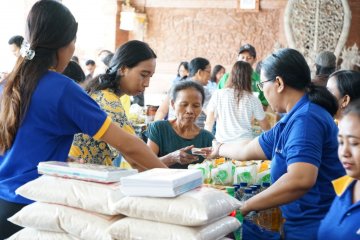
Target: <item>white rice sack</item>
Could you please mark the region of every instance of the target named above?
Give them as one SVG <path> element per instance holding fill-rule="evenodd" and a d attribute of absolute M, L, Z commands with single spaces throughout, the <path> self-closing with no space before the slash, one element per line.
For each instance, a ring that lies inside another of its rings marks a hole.
<path fill-rule="evenodd" d="M 124 218 L 114 223 L 109 229 L 109 233 L 114 239 L 125 240 L 141 239 L 172 240 L 215 240 L 223 237 L 240 227 L 240 223 L 235 217 L 226 217 L 208 225 L 197 227 L 189 227 L 164 223 L 157 222 L 133 218 Z"/>
<path fill-rule="evenodd" d="M 110 235 L 105 230 L 113 223 L 123 217 L 121 216 L 112 216 L 99 214 L 88 212 L 78 209 L 60 205 L 36 202 L 23 208 L 13 216 L 8 219 L 11 222 L 20 226 L 30 228 L 46 231 L 50 231 L 70 234 L 76 237 L 88 240 L 109 240 L 111 239 Z"/>
<path fill-rule="evenodd" d="M 254 184 L 256 183 L 257 175 L 257 166 L 256 164 L 252 164 L 252 165 L 236 167 L 234 177 L 234 184 L 238 184 L 241 182 L 247 182 L 249 185 Z"/>
<path fill-rule="evenodd" d="M 16 193 L 24 197 L 35 201 L 53 203 L 74 207 L 109 215 L 113 215 L 117 214 L 114 208 L 116 202 L 117 202 L 125 196 L 121 191 L 119 187 L 120 183 L 105 184 L 65 178 L 44 175 L 36 179 L 27 183 L 16 190 Z"/>
<path fill-rule="evenodd" d="M 71 236 L 71 235 L 64 233 L 63 233 L 44 231 L 28 228 L 24 228 L 11 236 L 10 238 L 7 238 L 7 240 L 80 240 L 79 238 Z"/>
<path fill-rule="evenodd" d="M 199 226 L 207 224 L 226 216 L 234 210 L 239 208 L 241 205 L 240 201 L 219 190 L 202 186 L 201 188 L 197 188 L 174 198 L 161 198 L 139 197 L 126 197 L 117 203 L 117 211 L 127 216 L 161 222 L 187 226 Z"/>

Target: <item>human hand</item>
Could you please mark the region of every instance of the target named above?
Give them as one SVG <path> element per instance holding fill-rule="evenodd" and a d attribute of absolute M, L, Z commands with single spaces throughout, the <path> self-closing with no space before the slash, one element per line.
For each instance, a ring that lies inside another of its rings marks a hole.
<path fill-rule="evenodd" d="M 216 140 L 213 140 L 212 145 L 212 147 L 203 148 L 199 149 L 199 153 L 200 152 L 203 154 L 201 155 L 205 155 L 207 159 L 214 159 L 220 157 L 219 154 L 219 150 L 220 148 L 224 143 L 217 142 Z"/>
<path fill-rule="evenodd" d="M 199 157 L 188 153 L 186 152 L 189 151 L 195 146 L 191 145 L 180 149 L 171 153 L 171 155 L 173 162 L 178 163 L 183 165 L 191 163 L 196 161 L 199 160 Z"/>
<path fill-rule="evenodd" d="M 83 164 L 87 162 L 84 160 L 84 159 L 72 157 L 73 156 L 68 156 L 67 161 L 68 162 L 74 162 Z"/>

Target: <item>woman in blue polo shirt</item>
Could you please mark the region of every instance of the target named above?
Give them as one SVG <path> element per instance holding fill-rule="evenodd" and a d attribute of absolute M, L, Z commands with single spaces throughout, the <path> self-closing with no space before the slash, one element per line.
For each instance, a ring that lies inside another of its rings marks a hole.
<path fill-rule="evenodd" d="M 253 140 L 239 143 L 219 144 L 213 148 L 211 156 L 219 155 L 241 160 L 262 159 L 271 159 L 271 179 L 273 184 L 266 190 L 247 200 L 241 208 L 241 212 L 245 215 L 252 211 L 258 211 L 279 206 L 285 219 L 284 228 L 285 239 L 316 239 L 320 221 L 326 214 L 335 196 L 331 181 L 345 174 L 337 156 L 337 127 L 334 122 L 333 117 L 337 110 L 337 101 L 326 88 L 312 85 L 311 81 L 310 70 L 303 56 L 297 51 L 293 49 L 282 49 L 267 57 L 263 62 L 261 73 L 261 82 L 257 85 L 263 91 L 272 109 L 277 112 L 286 114 L 273 128 Z"/>
<path fill-rule="evenodd" d="M 72 80 L 58 73 L 64 70 L 74 53 L 77 28 L 77 24 L 71 12 L 59 2 L 54 0 L 42 0 L 34 4 L 27 18 L 27 34 L 26 39 L 29 43 L 22 46 L 20 55 L 12 72 L 1 90 L 0 110 L 0 239 L 5 239 L 18 230 L 18 227 L 8 222 L 7 218 L 11 216 L 31 201 L 15 194 L 15 190 L 20 186 L 38 177 L 37 166 L 39 162 L 51 160 L 66 161 L 74 134 L 82 132 L 91 136 L 95 139 L 101 139 L 113 146 L 145 168 L 160 167 L 166 167 L 140 139 L 127 133 L 113 123 L 94 101 Z M 153 73 L 155 65 L 149 70 Z"/>
<path fill-rule="evenodd" d="M 339 239 L 360 239 L 360 100 L 356 100 L 349 105 L 344 111 L 342 120 L 340 120 L 339 125 L 338 141 L 339 143 L 338 153 L 340 160 L 346 171 L 347 176 L 341 178 L 334 181 L 335 190 L 338 195 L 335 199 L 327 215 L 321 223 L 318 234 L 318 239 L 336 240 Z"/>

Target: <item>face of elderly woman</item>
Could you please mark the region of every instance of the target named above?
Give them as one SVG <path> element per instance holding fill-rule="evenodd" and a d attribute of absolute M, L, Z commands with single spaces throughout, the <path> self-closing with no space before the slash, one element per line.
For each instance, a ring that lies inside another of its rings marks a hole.
<path fill-rule="evenodd" d="M 200 92 L 193 88 L 186 88 L 188 89 L 180 90 L 178 93 L 176 98 L 174 102 L 172 102 L 172 105 L 175 111 L 176 117 L 179 121 L 185 124 L 194 123 L 197 117 L 198 117 L 202 110 L 202 96 Z"/>
<path fill-rule="evenodd" d="M 349 176 L 360 180 L 360 128 L 359 124 L 360 120 L 359 117 L 353 114 L 348 114 L 340 121 L 339 126 L 338 140 L 339 144 L 338 153 L 340 160 L 347 173 Z"/>

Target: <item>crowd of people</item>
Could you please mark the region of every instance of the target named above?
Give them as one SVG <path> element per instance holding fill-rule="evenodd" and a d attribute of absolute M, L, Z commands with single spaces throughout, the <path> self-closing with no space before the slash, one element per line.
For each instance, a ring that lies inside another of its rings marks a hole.
<path fill-rule="evenodd" d="M 295 49 L 286 48 L 275 51 L 262 60 L 257 71 L 252 70 L 257 58 L 256 48 L 249 44 L 242 45 L 229 74 L 220 63 L 213 68 L 210 60 L 197 56 L 188 62 L 180 62 L 169 92 L 156 113 L 154 122 L 150 123 L 147 130 L 147 144 L 136 135 L 128 114 L 131 96 L 142 96 L 156 70 L 156 53 L 147 43 L 135 40 L 128 41 L 116 49 L 115 53 L 105 50 L 99 53 L 100 63 L 90 59 L 85 62 L 85 72 L 74 55 L 78 24 L 70 11 L 60 2 L 53 0 L 40 0 L 34 4 L 29 13 L 26 24 L 26 37 L 14 36 L 8 42 L 17 60 L 13 70 L 5 75 L 0 88 L 0 239 L 5 239 L 20 229 L 6 220 L 31 201 L 14 193 L 17 188 L 38 177 L 37 166 L 39 162 L 48 160 L 73 161 L 118 166 L 118 160 L 124 158 L 131 166 L 141 171 L 153 168 L 187 168 L 189 164 L 200 163 L 206 158 L 225 157 L 238 160 L 271 160 L 271 187 L 244 202 L 240 210 L 243 216 L 253 211 L 259 211 L 279 206 L 285 219 L 283 235 L 285 239 L 359 239 L 360 199 L 360 71 L 338 69 L 335 55 L 328 51 L 319 53 L 315 62 L 315 77 L 311 78 L 311 70 L 303 55 Z M 269 112 L 278 116 L 278 121 L 275 125 L 269 123 L 267 116 Z M 253 132 L 254 124 L 258 124 L 263 131 L 259 136 Z M 200 148 L 203 156 L 191 154 L 192 148 Z"/>

